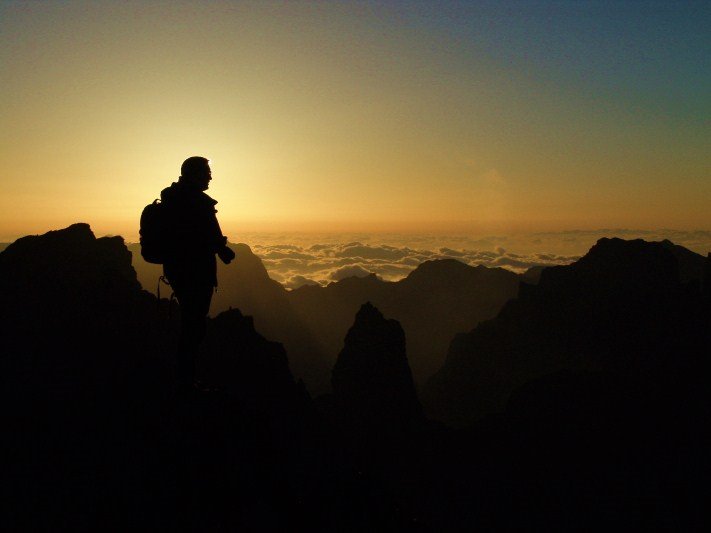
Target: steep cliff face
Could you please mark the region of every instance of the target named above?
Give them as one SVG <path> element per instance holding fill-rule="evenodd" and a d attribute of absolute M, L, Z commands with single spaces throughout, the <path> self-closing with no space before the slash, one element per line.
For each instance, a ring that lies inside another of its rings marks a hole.
<path fill-rule="evenodd" d="M 502 411 L 512 391 L 530 380 L 561 370 L 612 372 L 652 380 L 687 365 L 685 358 L 692 357 L 702 349 L 706 313 L 697 284 L 688 284 L 681 281 L 677 256 L 663 243 L 649 243 L 639 240 L 601 239 L 588 254 L 572 265 L 543 269 L 538 286 L 522 285 L 519 297 L 506 305 L 495 319 L 483 323 L 469 333 L 456 336 L 452 342 L 445 364 L 427 385 L 423 400 L 432 416 L 456 424 L 467 424 L 487 414 Z"/>
<path fill-rule="evenodd" d="M 339 424 L 349 432 L 358 434 L 363 438 L 411 429 L 423 420 L 406 354 L 405 335 L 397 320 L 387 319 L 369 302 L 360 307 L 354 323 L 347 334 L 332 373 L 333 396 Z"/>

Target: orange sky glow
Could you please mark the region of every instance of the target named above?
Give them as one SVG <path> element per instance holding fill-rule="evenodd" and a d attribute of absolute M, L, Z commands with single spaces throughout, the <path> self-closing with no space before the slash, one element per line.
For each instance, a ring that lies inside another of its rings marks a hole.
<path fill-rule="evenodd" d="M 227 235 L 258 231 L 487 232 L 551 231 L 608 227 L 711 229 L 711 162 L 709 54 L 688 52 L 709 41 L 690 13 L 676 21 L 660 13 L 655 26 L 631 13 L 617 13 L 623 22 L 608 20 L 602 9 L 590 15 L 595 28 L 546 25 L 547 13 L 504 11 L 487 2 L 476 8 L 454 3 L 439 10 L 410 3 L 133 2 L 3 3 L 0 7 L 0 166 L 3 170 L 0 203 L 0 241 L 62 227 L 78 221 L 89 222 L 97 234 L 120 234 L 135 241 L 140 210 L 178 177 L 181 160 L 200 154 L 212 160 L 214 179 L 209 192 L 218 200 L 219 218 Z"/>

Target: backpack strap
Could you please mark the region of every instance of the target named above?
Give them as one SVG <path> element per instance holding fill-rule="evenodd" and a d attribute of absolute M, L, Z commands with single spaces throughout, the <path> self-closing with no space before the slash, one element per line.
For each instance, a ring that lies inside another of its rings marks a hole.
<path fill-rule="evenodd" d="M 165 285 L 171 286 L 169 281 L 166 279 L 164 275 L 160 275 L 158 279 L 157 288 L 156 295 L 157 293 L 157 299 L 160 300 L 161 298 L 160 290 L 161 282 L 167 284 Z"/>
<path fill-rule="evenodd" d="M 157 308 L 160 309 L 161 292 L 160 290 L 161 286 L 161 282 L 165 284 L 170 287 L 171 285 L 170 283 L 164 275 L 160 275 L 158 279 L 156 295 L 157 295 Z M 171 293 L 168 304 L 168 317 L 170 320 L 172 313 L 172 304 L 175 299 L 175 292 L 171 290 Z"/>

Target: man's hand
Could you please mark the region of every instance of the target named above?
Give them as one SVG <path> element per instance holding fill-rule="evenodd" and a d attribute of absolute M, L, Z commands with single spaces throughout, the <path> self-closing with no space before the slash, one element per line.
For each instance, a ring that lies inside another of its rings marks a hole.
<path fill-rule="evenodd" d="M 235 258 L 235 253 L 229 247 L 225 246 L 217 252 L 219 258 L 221 259 L 223 263 L 228 264 Z"/>

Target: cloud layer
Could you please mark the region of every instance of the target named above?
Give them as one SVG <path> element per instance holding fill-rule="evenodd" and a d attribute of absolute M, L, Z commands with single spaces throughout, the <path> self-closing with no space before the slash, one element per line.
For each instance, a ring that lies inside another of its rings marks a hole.
<path fill-rule="evenodd" d="M 618 237 L 626 239 L 642 238 L 648 241 L 670 240 L 704 256 L 711 251 L 711 231 L 704 230 L 690 231 L 669 229 L 649 230 L 621 229 L 601 229 L 508 235 L 479 236 L 461 235 L 363 234 L 309 234 L 287 233 L 278 234 L 250 233 L 240 235 L 240 240 L 249 244 L 255 254 L 261 258 L 271 277 L 291 289 L 308 284 L 326 284 L 352 276 L 365 276 L 372 273 L 385 280 L 394 281 L 404 278 L 422 262 L 437 259 L 455 259 L 473 266 L 501 267 L 517 272 L 522 272 L 531 267 L 571 263 L 586 253 L 597 240 L 604 237 Z M 0 243 L 1 252 L 9 243 Z"/>
<path fill-rule="evenodd" d="M 385 280 L 394 281 L 404 278 L 422 262 L 437 259 L 455 259 L 473 266 L 501 267 L 520 273 L 534 266 L 546 266 L 571 263 L 586 253 L 595 242 L 602 237 L 641 238 L 650 241 L 670 240 L 704 255 L 711 249 L 711 231 L 603 229 L 483 237 L 426 235 L 323 235 L 314 243 L 314 236 L 279 235 L 281 242 L 291 239 L 299 244 L 271 244 L 278 241 L 273 234 L 269 239 L 245 236 L 254 253 L 262 259 L 271 277 L 289 288 L 295 288 L 307 284 L 326 284 L 352 276 L 366 276 L 372 273 Z"/>
<path fill-rule="evenodd" d="M 344 244 L 332 244 L 320 243 L 306 247 L 279 244 L 271 245 L 258 244 L 253 246 L 253 252 L 261 258 L 271 277 L 282 283 L 288 288 L 296 288 L 305 284 L 325 284 L 353 276 L 361 277 L 374 274 L 384 280 L 393 281 L 404 278 L 422 262 L 437 259 L 455 259 L 470 265 L 484 265 L 490 267 L 501 267 L 521 273 L 531 267 L 570 263 L 579 257 L 537 253 L 526 255 L 512 253 L 501 247 L 491 251 L 442 247 L 436 250 L 416 249 L 405 246 L 375 245 L 358 242 Z"/>

